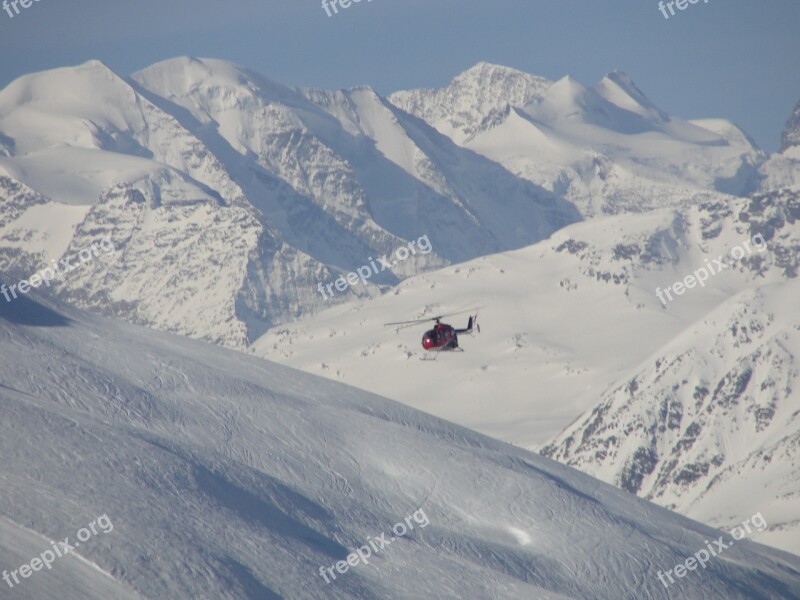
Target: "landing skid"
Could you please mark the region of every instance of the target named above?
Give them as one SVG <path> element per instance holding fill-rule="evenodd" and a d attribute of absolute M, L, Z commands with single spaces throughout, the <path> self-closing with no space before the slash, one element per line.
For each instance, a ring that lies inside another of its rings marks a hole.
<path fill-rule="evenodd" d="M 428 351 L 427 353 L 420 357 L 420 361 L 435 361 L 438 357 L 439 354 L 453 352 L 464 352 L 464 348 L 459 347 L 451 349 L 446 350 L 442 350 Z"/>

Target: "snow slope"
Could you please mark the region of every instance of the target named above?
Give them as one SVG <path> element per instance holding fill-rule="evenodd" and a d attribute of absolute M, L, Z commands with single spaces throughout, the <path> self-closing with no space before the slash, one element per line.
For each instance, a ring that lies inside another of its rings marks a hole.
<path fill-rule="evenodd" d="M 744 540 L 665 590 L 657 577 L 658 569 L 670 569 L 720 534 L 559 464 L 362 391 L 219 348 L 41 303 L 32 295 L 0 306 L 0 336 L 4 349 L 0 366 L 0 445 L 4 459 L 0 468 L 0 564 L 12 571 L 46 548 L 103 514 L 113 523 L 113 531 L 89 539 L 47 571 L 34 573 L 11 590 L 1 586 L 3 598 L 123 598 L 496 598 L 607 599 L 680 598 L 781 599 L 800 598 L 800 558 Z M 326 585 L 318 570 L 346 557 L 351 551 L 417 510 L 423 510 L 429 524 L 392 541 L 382 552 Z"/>

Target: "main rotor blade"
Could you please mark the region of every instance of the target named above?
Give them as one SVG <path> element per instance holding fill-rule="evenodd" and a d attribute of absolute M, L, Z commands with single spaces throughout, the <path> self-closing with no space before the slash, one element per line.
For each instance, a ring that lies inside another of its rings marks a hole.
<path fill-rule="evenodd" d="M 458 310 L 455 312 L 448 313 L 440 316 L 442 317 L 439 318 L 443 318 L 452 316 L 456 316 L 469 313 L 472 314 L 477 313 L 481 309 L 486 307 L 484 306 L 480 306 L 478 307 L 470 308 L 468 309 Z"/>
<path fill-rule="evenodd" d="M 416 320 L 398 322 L 386 323 L 385 322 L 384 326 L 402 325 L 409 325 L 422 323 L 434 320 L 436 320 L 436 317 L 432 318 L 428 318 Z"/>
<path fill-rule="evenodd" d="M 461 310 L 432 317 L 406 321 L 387 323 L 383 326 L 404 325 L 409 325 L 422 323 L 430 321 L 434 321 L 453 316 L 470 313 L 475 313 L 480 309 L 485 307 L 483 306 L 474 308 Z"/>

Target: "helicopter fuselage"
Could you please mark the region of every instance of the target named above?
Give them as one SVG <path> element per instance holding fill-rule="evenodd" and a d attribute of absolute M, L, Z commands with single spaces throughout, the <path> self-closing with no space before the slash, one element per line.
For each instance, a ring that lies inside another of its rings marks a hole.
<path fill-rule="evenodd" d="M 454 349 L 458 347 L 458 342 L 456 330 L 450 325 L 442 323 L 436 323 L 433 329 L 426 331 L 422 338 L 422 345 L 425 350 Z"/>

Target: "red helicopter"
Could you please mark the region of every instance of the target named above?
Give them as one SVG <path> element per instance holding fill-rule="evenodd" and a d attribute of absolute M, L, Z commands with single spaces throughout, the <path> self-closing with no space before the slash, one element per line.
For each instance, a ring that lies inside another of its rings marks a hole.
<path fill-rule="evenodd" d="M 422 346 L 424 350 L 433 352 L 448 351 L 464 351 L 459 347 L 458 340 L 458 334 L 471 334 L 475 331 L 480 332 L 480 327 L 477 323 L 477 314 L 469 316 L 467 327 L 462 329 L 457 329 L 450 325 L 441 322 L 441 319 L 471 311 L 462 311 L 457 313 L 452 313 L 429 318 L 410 321 L 387 323 L 386 326 L 410 326 L 431 321 L 435 322 L 434 327 L 423 334 L 422 341 Z"/>

